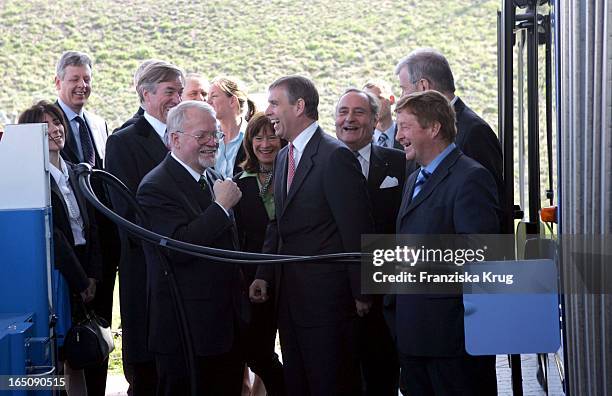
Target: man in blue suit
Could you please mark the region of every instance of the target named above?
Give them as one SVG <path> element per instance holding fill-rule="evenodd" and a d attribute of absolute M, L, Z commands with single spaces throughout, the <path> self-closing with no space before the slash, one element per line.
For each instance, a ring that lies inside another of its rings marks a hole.
<path fill-rule="evenodd" d="M 410 176 L 406 183 L 396 225 L 398 234 L 494 234 L 500 231 L 496 182 L 490 172 L 477 162 L 461 152 L 454 143 L 456 134 L 455 113 L 447 98 L 438 92 L 429 90 L 408 95 L 401 98 L 396 108 L 398 124 L 398 139 L 403 145 L 408 156 L 413 156 L 421 167 Z M 478 357 L 468 355 L 465 350 L 462 295 L 397 295 L 395 319 L 396 340 L 402 371 L 402 383 L 407 394 L 414 395 L 485 395 L 496 394 L 495 367 L 495 356 Z"/>

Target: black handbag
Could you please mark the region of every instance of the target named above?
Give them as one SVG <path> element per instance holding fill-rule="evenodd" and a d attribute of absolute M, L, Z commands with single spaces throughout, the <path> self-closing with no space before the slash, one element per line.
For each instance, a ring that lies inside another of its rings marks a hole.
<path fill-rule="evenodd" d="M 97 316 L 94 311 L 88 311 L 81 300 L 81 305 L 84 312 L 84 318 L 73 325 L 66 334 L 63 348 L 65 358 L 69 364 L 74 369 L 81 369 L 102 363 L 114 349 L 114 343 L 109 324 L 105 319 Z"/>

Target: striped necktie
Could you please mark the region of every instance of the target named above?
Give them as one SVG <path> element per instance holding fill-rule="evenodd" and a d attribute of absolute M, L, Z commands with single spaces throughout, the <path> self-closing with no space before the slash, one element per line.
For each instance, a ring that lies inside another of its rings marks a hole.
<path fill-rule="evenodd" d="M 414 189 L 412 198 L 414 199 L 419 193 L 421 191 L 422 187 L 431 175 L 432 174 L 423 168 L 422 167 L 417 178 Z"/>
<path fill-rule="evenodd" d="M 385 133 L 381 133 L 377 141 L 377 145 L 383 147 L 388 147 L 387 144 L 388 138 L 389 138 Z"/>
<path fill-rule="evenodd" d="M 294 151 L 294 147 L 292 143 L 289 143 L 288 158 L 288 165 L 287 186 L 287 193 L 288 193 L 294 177 L 296 168 L 295 165 Z"/>

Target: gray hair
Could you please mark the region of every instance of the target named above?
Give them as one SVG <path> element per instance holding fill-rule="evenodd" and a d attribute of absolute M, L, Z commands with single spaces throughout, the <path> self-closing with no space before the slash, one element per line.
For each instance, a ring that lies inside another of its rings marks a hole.
<path fill-rule="evenodd" d="M 432 84 L 432 88 L 443 93 L 454 93 L 455 89 L 454 78 L 449 64 L 447 60 L 441 53 L 434 49 L 430 48 L 421 48 L 413 51 L 399 62 L 395 68 L 395 74 L 398 76 L 402 68 L 406 67 L 413 84 L 422 79 L 426 79 Z"/>
<path fill-rule="evenodd" d="M 65 76 L 66 68 L 69 66 L 88 66 L 92 71 L 92 61 L 89 55 L 85 53 L 77 51 L 65 51 L 61 56 L 56 66 L 56 74 L 59 79 L 63 80 Z"/>
<path fill-rule="evenodd" d="M 144 67 L 136 83 L 136 87 L 141 103 L 144 103 L 144 91 L 151 92 L 155 92 L 159 83 L 168 82 L 178 79 L 182 82 L 183 86 L 185 83 L 184 72 L 178 67 L 165 61 L 153 60 L 151 63 Z"/>
<path fill-rule="evenodd" d="M 208 103 L 199 101 L 187 100 L 189 101 L 183 101 L 168 111 L 167 122 L 167 129 L 168 135 L 181 130 L 186 119 L 186 114 L 189 109 L 196 109 L 208 113 L 216 121 L 216 114 L 213 108 Z M 170 140 L 169 137 L 166 139 Z"/>
<path fill-rule="evenodd" d="M 160 60 L 156 59 L 148 59 L 144 61 L 143 61 L 137 68 L 134 73 L 133 80 L 134 87 L 136 88 L 139 80 L 145 68 L 155 62 L 161 62 Z M 142 104 L 142 99 L 141 102 Z"/>
<path fill-rule="evenodd" d="M 341 99 L 346 95 L 352 92 L 365 95 L 368 101 L 369 107 L 372 115 L 375 120 L 377 119 L 380 111 L 380 103 L 379 99 L 372 94 L 363 90 L 356 88 L 351 87 L 345 90 L 341 95 L 336 105 L 336 109 L 335 113 L 337 114 L 339 104 Z"/>
<path fill-rule="evenodd" d="M 381 96 L 386 98 L 389 99 L 389 96 L 393 95 L 392 88 L 391 90 L 391 85 L 387 82 L 381 79 L 374 79 L 372 80 L 368 80 L 364 85 L 362 89 L 364 90 L 367 89 L 371 89 L 378 88 L 381 92 Z"/>

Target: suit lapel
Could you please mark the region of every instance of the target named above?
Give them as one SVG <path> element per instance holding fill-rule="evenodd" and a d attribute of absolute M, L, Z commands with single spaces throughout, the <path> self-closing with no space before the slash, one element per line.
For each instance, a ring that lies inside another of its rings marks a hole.
<path fill-rule="evenodd" d="M 287 193 L 287 173 L 288 145 L 279 151 L 275 162 L 274 179 L 275 212 L 277 218 L 281 216 L 284 210 Z"/>
<path fill-rule="evenodd" d="M 69 212 L 67 206 L 65 202 L 62 194 L 54 178 L 50 174 L 50 184 L 51 192 L 55 194 L 60 202 L 62 206 L 63 210 L 67 216 Z"/>
<path fill-rule="evenodd" d="M 316 155 L 319 143 L 322 137 L 320 133 L 323 133 L 319 127 L 307 144 L 302 154 L 286 199 L 284 207 L 288 206 L 305 179 L 313 165 L 312 157 Z"/>
<path fill-rule="evenodd" d="M 389 165 L 384 156 L 376 145 L 372 144 L 371 149 L 370 161 L 368 177 L 368 184 L 370 191 L 375 191 L 379 188 L 387 174 L 387 169 Z"/>
<path fill-rule="evenodd" d="M 411 177 L 407 183 L 405 190 L 408 195 L 404 197 L 398 218 L 398 226 L 403 217 L 413 210 L 430 196 L 437 186 L 441 182 L 448 176 L 452 167 L 461 155 L 461 152 L 456 148 L 447 155 L 447 156 L 438 166 L 434 172 L 423 186 L 418 195 L 412 199 L 415 184 L 418 173 Z"/>
<path fill-rule="evenodd" d="M 190 173 L 169 154 L 168 154 L 164 161 L 167 161 L 167 169 L 180 190 L 186 193 L 181 195 L 184 197 L 184 203 L 193 215 L 197 215 L 207 208 L 212 202 L 211 192 L 202 190 L 200 186 L 193 178 Z"/>
<path fill-rule="evenodd" d="M 137 129 L 141 147 L 143 152 L 156 164 L 167 155 L 168 151 L 167 147 L 165 145 L 157 133 L 148 121 L 142 116 L 137 122 Z"/>
<path fill-rule="evenodd" d="M 106 125 L 101 125 L 95 117 L 84 109 L 83 114 L 85 122 L 89 129 L 90 135 L 92 139 L 96 153 L 97 157 L 101 160 L 103 160 L 105 153 L 105 148 L 106 140 L 107 136 Z"/>

